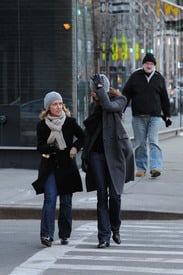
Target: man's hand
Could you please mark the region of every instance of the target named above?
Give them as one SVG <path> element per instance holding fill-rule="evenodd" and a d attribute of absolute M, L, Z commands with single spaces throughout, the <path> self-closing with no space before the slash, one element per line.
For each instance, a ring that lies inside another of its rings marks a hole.
<path fill-rule="evenodd" d="M 161 118 L 164 120 L 165 124 L 166 128 L 167 127 L 171 126 L 172 122 L 172 121 L 170 117 L 166 117 L 162 115 L 161 116 Z"/>
<path fill-rule="evenodd" d="M 165 121 L 166 127 L 168 127 L 172 124 L 172 120 L 168 117 L 166 117 Z"/>

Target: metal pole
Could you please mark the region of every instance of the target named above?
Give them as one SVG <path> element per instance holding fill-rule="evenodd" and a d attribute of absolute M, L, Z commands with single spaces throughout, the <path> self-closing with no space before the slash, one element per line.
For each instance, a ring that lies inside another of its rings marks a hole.
<path fill-rule="evenodd" d="M 182 107 L 183 109 L 182 103 L 183 93 L 182 95 L 182 90 L 180 87 L 179 94 L 179 104 L 180 118 L 180 128 L 182 128 Z"/>

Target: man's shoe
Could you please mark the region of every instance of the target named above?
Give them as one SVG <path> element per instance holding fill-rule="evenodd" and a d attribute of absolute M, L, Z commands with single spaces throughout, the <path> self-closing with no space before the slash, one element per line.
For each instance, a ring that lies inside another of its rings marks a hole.
<path fill-rule="evenodd" d="M 155 169 L 154 169 L 150 171 L 151 175 L 152 178 L 157 177 L 161 175 L 161 172 L 159 170 Z"/>
<path fill-rule="evenodd" d="M 112 237 L 114 242 L 118 244 L 122 243 L 121 242 L 120 235 L 117 231 L 117 233 L 113 233 L 113 236 Z"/>
<path fill-rule="evenodd" d="M 41 237 L 41 243 L 46 246 L 49 247 L 53 246 L 52 245 L 52 243 L 53 239 L 49 237 Z"/>
<path fill-rule="evenodd" d="M 110 246 L 110 243 L 108 242 L 100 242 L 97 246 L 97 248 L 105 248 Z"/>
<path fill-rule="evenodd" d="M 142 177 L 146 175 L 146 172 L 144 171 L 137 171 L 136 173 L 136 177 Z"/>
<path fill-rule="evenodd" d="M 69 241 L 67 238 L 61 238 L 61 245 L 66 245 L 70 242 Z"/>

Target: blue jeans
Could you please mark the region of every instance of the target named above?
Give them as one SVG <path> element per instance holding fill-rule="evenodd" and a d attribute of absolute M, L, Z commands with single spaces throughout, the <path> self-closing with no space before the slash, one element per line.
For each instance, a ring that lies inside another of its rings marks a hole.
<path fill-rule="evenodd" d="M 57 187 L 54 174 L 52 172 L 48 177 L 45 183 L 44 192 L 44 201 L 42 210 L 41 221 L 41 229 L 40 236 L 50 237 L 54 240 L 55 222 L 55 213 L 56 209 L 57 193 Z M 60 201 L 60 206 L 58 220 L 59 234 L 59 238 L 69 238 L 71 233 L 72 227 L 72 194 L 68 194 L 64 195 L 60 195 L 59 197 Z"/>
<path fill-rule="evenodd" d="M 121 196 L 116 194 L 109 174 L 104 154 L 98 153 L 93 151 L 90 156 L 90 163 L 93 175 L 96 183 L 97 189 L 97 212 L 98 234 L 98 238 L 99 242 L 110 242 L 111 232 L 119 232 L 120 227 L 121 223 L 120 213 L 121 205 Z"/>
<path fill-rule="evenodd" d="M 161 171 L 162 167 L 163 160 L 162 156 L 162 152 L 159 146 L 159 137 L 158 135 L 161 119 L 162 118 L 158 117 L 146 115 L 147 116 L 133 116 L 132 119 L 132 124 L 134 135 L 135 153 L 135 157 L 136 167 L 138 171 L 144 171 L 146 172 L 148 168 L 148 158 L 147 143 L 148 141 L 149 149 L 149 165 L 150 171 L 155 168 Z"/>

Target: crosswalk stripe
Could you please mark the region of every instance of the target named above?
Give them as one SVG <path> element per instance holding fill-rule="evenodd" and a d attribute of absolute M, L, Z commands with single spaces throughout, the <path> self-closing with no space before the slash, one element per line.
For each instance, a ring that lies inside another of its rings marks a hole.
<path fill-rule="evenodd" d="M 80 270 L 86 271 L 103 272 L 107 271 L 112 273 L 117 272 L 132 272 L 137 275 L 146 274 L 154 274 L 159 275 L 164 274 L 183 275 L 183 222 L 174 223 L 172 222 L 168 223 L 163 221 L 155 222 L 143 221 L 125 221 L 121 229 L 122 244 L 118 245 L 112 242 L 110 247 L 106 249 L 97 249 L 96 245 L 97 233 L 97 225 L 95 220 L 90 222 L 87 222 L 74 229 L 72 235 L 69 245 L 65 246 L 61 246 L 58 240 L 54 242 L 52 247 L 43 249 L 31 257 L 19 266 L 14 269 L 10 275 L 39 275 L 48 269 L 60 270 L 61 273 L 69 270 L 76 271 L 78 275 Z"/>
<path fill-rule="evenodd" d="M 101 256 L 99 257 L 95 255 L 91 256 L 92 255 L 82 255 L 84 256 L 78 255 L 74 255 L 70 254 L 72 255 L 64 255 L 63 260 L 89 260 L 102 261 L 123 262 L 130 262 L 128 261 L 135 262 L 151 262 L 155 263 L 156 262 L 173 263 L 181 263 L 182 265 L 182 257 L 180 258 L 169 259 L 157 257 L 158 258 L 147 258 L 147 257 L 142 259 L 142 257 L 134 257 L 116 256 L 115 254 L 115 257 L 109 256 Z"/>
<path fill-rule="evenodd" d="M 130 254 L 128 253 L 135 254 L 145 254 L 162 255 L 183 255 L 183 251 L 177 251 L 173 250 L 169 251 L 165 250 L 156 250 L 158 251 L 149 250 L 141 249 L 143 250 L 135 249 L 132 250 L 128 249 L 122 249 L 120 248 L 124 246 L 122 246 L 118 249 L 113 248 L 115 247 L 110 247 L 109 249 L 105 249 L 105 253 L 112 253 L 110 252 L 117 253 L 121 253 Z M 93 251 L 95 248 L 95 245 L 94 248 L 84 248 L 85 253 L 88 252 Z M 80 250 L 81 252 L 81 248 L 77 248 L 77 246 L 74 250 L 79 252 Z M 98 250 L 98 248 L 96 248 L 97 252 Z M 112 248 L 112 250 L 110 249 Z"/>
<path fill-rule="evenodd" d="M 106 271 L 112 271 L 110 272 L 119 271 L 134 272 L 139 273 L 139 272 L 148 274 L 149 273 L 153 273 L 157 275 L 160 274 L 165 274 L 182 275 L 183 273 L 183 269 L 179 270 L 171 269 L 166 270 L 163 268 L 155 268 L 137 267 L 133 267 L 119 266 L 95 265 L 82 265 L 62 264 L 58 264 L 54 266 L 53 265 L 52 269 L 67 270 L 79 270 Z"/>

